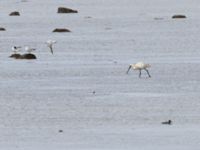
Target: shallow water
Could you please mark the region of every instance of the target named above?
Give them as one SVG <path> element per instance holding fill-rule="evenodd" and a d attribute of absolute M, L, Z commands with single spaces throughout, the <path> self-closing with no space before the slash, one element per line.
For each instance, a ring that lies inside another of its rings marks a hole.
<path fill-rule="evenodd" d="M 0 79 L 0 122 L 0 147 L 7 150 L 20 149 L 97 149 L 139 149 L 143 150 L 156 149 L 160 150 L 169 149 L 180 150 L 187 149 L 198 150 L 200 137 L 198 124 L 200 123 L 199 118 L 200 79 L 199 72 L 200 68 L 199 51 L 200 44 L 199 39 L 200 32 L 199 28 L 200 22 L 198 18 L 199 10 L 199 1 L 174 0 L 110 0 L 60 1 L 46 0 L 29 0 L 25 3 L 18 0 L 0 0 L 0 8 L 1 26 L 6 28 L 7 32 L 0 32 L 0 64 L 1 68 Z M 12 45 L 27 45 L 37 48 L 37 60 L 15 60 L 7 57 L 11 54 Z M 153 78 L 147 78 L 144 71 L 140 80 L 138 76 L 138 72 L 131 70 L 128 76 L 126 72 L 128 64 L 143 61 L 151 64 L 150 73 Z M 79 14 L 56 14 L 58 6 L 64 6 L 79 10 Z M 52 55 L 44 43 L 47 39 L 53 39 L 58 41 L 54 48 L 54 55 Z M 58 27 L 65 27 L 71 30 L 71 33 L 52 33 L 53 29 Z M 187 19 L 173 20 L 171 16 L 179 13 L 187 15 Z M 164 126 L 159 123 L 169 119 L 173 120 L 173 126 Z M 16 17 L 8 16 L 9 12 L 19 10 L 22 16 Z M 163 18 L 156 21 L 156 17 Z M 62 128 L 63 132 L 59 133 Z"/>

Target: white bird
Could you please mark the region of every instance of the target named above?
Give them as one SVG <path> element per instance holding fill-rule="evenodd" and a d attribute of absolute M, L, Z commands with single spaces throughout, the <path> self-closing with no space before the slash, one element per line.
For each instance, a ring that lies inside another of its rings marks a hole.
<path fill-rule="evenodd" d="M 49 47 L 52 54 L 53 54 L 53 44 L 58 43 L 54 40 L 49 40 L 47 41 L 46 42 L 47 46 Z"/>
<path fill-rule="evenodd" d="M 16 54 L 20 51 L 21 47 L 22 46 L 13 46 L 12 49 L 12 51 Z"/>
<path fill-rule="evenodd" d="M 35 48 L 30 48 L 29 46 L 25 46 L 25 52 L 26 50 L 29 54 L 30 53 L 36 50 Z"/>
<path fill-rule="evenodd" d="M 149 77 L 151 77 L 148 70 L 146 69 L 152 66 L 149 65 L 151 64 L 146 64 L 143 62 L 139 62 L 135 64 L 130 64 L 128 69 L 126 73 L 128 74 L 129 71 L 132 67 L 134 71 L 135 70 L 139 70 L 139 76 L 141 79 L 141 70 L 145 70 L 147 73 Z"/>

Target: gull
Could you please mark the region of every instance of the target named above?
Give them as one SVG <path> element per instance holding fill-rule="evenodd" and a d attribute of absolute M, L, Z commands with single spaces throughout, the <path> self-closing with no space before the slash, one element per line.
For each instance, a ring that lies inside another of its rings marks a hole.
<path fill-rule="evenodd" d="M 29 54 L 30 53 L 36 50 L 35 48 L 30 48 L 29 46 L 25 46 L 25 52 L 26 50 Z"/>
<path fill-rule="evenodd" d="M 49 40 L 45 42 L 50 49 L 50 50 L 53 55 L 53 44 L 57 43 L 56 42 L 55 40 Z"/>
<path fill-rule="evenodd" d="M 12 49 L 12 51 L 16 54 L 20 51 L 21 47 L 22 46 L 13 46 Z"/>
<path fill-rule="evenodd" d="M 145 70 L 147 73 L 149 77 L 151 77 L 148 70 L 146 69 L 152 66 L 149 65 L 151 64 L 146 64 L 143 62 L 139 62 L 135 64 L 130 64 L 128 69 L 126 73 L 128 74 L 129 71 L 132 67 L 134 71 L 135 70 L 139 70 L 139 78 L 141 78 L 141 70 Z"/>

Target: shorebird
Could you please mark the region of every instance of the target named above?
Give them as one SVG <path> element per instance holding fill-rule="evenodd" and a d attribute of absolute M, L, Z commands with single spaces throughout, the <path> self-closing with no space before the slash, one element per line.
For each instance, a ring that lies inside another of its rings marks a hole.
<path fill-rule="evenodd" d="M 16 54 L 20 51 L 21 47 L 22 46 L 14 46 L 13 45 L 12 50 L 14 53 L 15 54 Z"/>
<path fill-rule="evenodd" d="M 168 125 L 166 124 L 171 125 L 172 123 L 172 121 L 170 120 L 166 121 L 161 123 L 164 124 L 165 124 Z"/>
<path fill-rule="evenodd" d="M 29 54 L 30 53 L 36 50 L 35 48 L 30 48 L 29 46 L 25 46 L 25 52 L 26 50 Z"/>
<path fill-rule="evenodd" d="M 53 44 L 57 43 L 56 42 L 55 40 L 50 40 L 46 41 L 47 46 L 49 47 L 52 54 L 53 54 Z"/>
<path fill-rule="evenodd" d="M 139 70 L 139 78 L 141 78 L 141 70 L 145 70 L 147 73 L 149 77 L 151 77 L 148 70 L 146 69 L 152 66 L 149 65 L 151 64 L 146 64 L 143 62 L 139 62 L 135 64 L 130 64 L 128 69 L 126 73 L 128 74 L 129 71 L 132 67 L 134 71 L 135 70 Z"/>

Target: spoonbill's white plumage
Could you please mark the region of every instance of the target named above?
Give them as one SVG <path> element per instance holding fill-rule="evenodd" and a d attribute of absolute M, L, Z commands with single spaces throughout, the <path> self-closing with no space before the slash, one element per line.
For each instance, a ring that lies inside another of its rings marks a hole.
<path fill-rule="evenodd" d="M 21 48 L 21 46 L 14 46 L 13 45 L 12 50 L 15 54 L 19 52 Z"/>
<path fill-rule="evenodd" d="M 53 44 L 58 43 L 54 40 L 49 40 L 47 41 L 46 42 L 47 46 L 49 47 L 52 54 L 53 54 Z"/>
<path fill-rule="evenodd" d="M 26 50 L 29 54 L 30 53 L 36 50 L 35 48 L 30 48 L 29 46 L 25 46 L 25 52 Z"/>
<path fill-rule="evenodd" d="M 141 70 L 145 70 L 147 73 L 149 77 L 151 77 L 148 70 L 146 69 L 151 67 L 150 64 L 146 64 L 143 62 L 139 62 L 135 64 L 130 64 L 126 73 L 128 74 L 129 71 L 132 67 L 134 71 L 135 70 L 139 70 L 139 76 L 141 79 Z"/>

